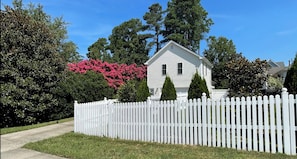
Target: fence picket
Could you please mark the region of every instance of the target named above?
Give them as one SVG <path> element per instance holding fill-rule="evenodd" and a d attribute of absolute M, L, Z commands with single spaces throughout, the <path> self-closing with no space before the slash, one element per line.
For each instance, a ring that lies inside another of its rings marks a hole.
<path fill-rule="evenodd" d="M 269 114 L 268 109 L 268 101 L 269 101 L 267 96 L 264 96 L 263 104 L 264 116 L 264 139 L 265 139 L 264 143 L 265 147 L 264 151 L 266 152 L 270 152 L 270 148 L 269 133 L 269 119 L 268 112 Z"/>
<path fill-rule="evenodd" d="M 149 98 L 146 102 L 122 103 L 115 103 L 106 99 L 102 101 L 86 103 L 80 103 L 74 102 L 74 132 L 83 133 L 89 135 L 104 136 L 129 140 L 145 141 L 154 142 L 176 144 L 205 145 L 215 147 L 226 147 L 235 149 L 246 150 L 262 151 L 274 153 L 285 153 L 291 155 L 296 155 L 296 132 L 297 96 L 289 95 L 285 88 L 283 90 L 282 95 L 257 97 L 226 98 L 217 100 L 208 99 L 204 93 L 201 99 L 197 99 L 182 101 L 151 101 Z"/>

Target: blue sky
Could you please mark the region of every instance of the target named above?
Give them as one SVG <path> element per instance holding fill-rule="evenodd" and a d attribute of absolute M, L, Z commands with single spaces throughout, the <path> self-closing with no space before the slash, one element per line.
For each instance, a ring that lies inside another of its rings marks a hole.
<path fill-rule="evenodd" d="M 297 51 L 297 0 L 291 0 L 282 1 L 276 0 L 250 0 L 246 1 L 230 0 L 201 0 L 201 4 L 208 13 L 210 18 L 215 22 L 207 36 L 223 36 L 234 41 L 238 53 L 242 52 L 244 56 L 251 60 L 258 58 L 276 61 L 282 61 L 286 63 L 294 58 Z M 35 4 L 39 3 L 44 6 L 44 11 L 53 17 L 58 17 L 62 16 L 65 21 L 69 23 L 67 28 L 68 32 L 69 40 L 73 41 L 79 48 L 78 51 L 81 55 L 85 56 L 88 47 L 95 42 L 98 38 L 103 37 L 107 38 L 111 33 L 113 28 L 118 25 L 133 18 L 141 18 L 148 11 L 148 7 L 154 3 L 160 3 L 163 7 L 163 9 L 167 8 L 167 4 L 168 0 L 78 0 L 23 0 L 24 5 L 30 2 Z M 1 4 L 11 5 L 12 0 L 2 0 Z M 206 48 L 206 42 L 202 41 L 200 53 Z"/>

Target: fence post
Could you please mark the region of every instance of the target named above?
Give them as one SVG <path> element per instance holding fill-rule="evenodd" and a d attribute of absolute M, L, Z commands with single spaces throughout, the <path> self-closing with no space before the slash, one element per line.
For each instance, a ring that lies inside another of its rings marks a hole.
<path fill-rule="evenodd" d="M 206 99 L 207 101 L 206 93 L 202 93 L 202 141 L 203 139 L 202 143 L 204 147 L 205 146 L 207 145 L 207 129 L 208 127 L 206 119 L 207 112 L 206 109 L 208 106 L 207 107 L 207 103 Z"/>
<path fill-rule="evenodd" d="M 78 102 L 75 100 L 74 103 L 74 132 L 77 132 L 77 128 L 78 124 L 77 122 L 80 120 L 76 118 L 78 118 L 77 112 L 78 114 L 77 109 Z"/>
<path fill-rule="evenodd" d="M 284 150 L 285 154 L 291 155 L 290 148 L 291 150 L 290 135 L 290 125 L 289 120 L 290 122 L 289 112 L 288 95 L 287 88 L 283 88 L 282 91 L 282 103 L 283 115 L 282 113 L 283 119 L 283 129 L 284 135 L 283 133 L 284 141 Z"/>

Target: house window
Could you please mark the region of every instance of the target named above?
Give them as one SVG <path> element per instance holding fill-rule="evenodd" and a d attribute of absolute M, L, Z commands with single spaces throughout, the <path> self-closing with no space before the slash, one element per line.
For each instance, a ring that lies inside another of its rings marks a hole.
<path fill-rule="evenodd" d="M 178 63 L 178 68 L 177 66 L 178 69 L 177 70 L 178 74 L 182 74 L 182 63 Z"/>
<path fill-rule="evenodd" d="M 166 64 L 163 64 L 162 67 L 162 75 L 166 75 Z"/>

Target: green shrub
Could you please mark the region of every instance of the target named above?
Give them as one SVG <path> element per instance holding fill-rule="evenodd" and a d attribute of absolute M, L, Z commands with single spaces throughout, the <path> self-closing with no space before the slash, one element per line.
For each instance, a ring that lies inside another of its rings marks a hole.
<path fill-rule="evenodd" d="M 136 101 L 138 102 L 142 101 L 146 101 L 147 99 L 150 95 L 149 89 L 147 85 L 147 81 L 146 80 L 142 80 L 139 85 L 136 93 Z"/>
<path fill-rule="evenodd" d="M 192 99 L 201 98 L 202 94 L 202 93 L 206 93 L 207 95 L 208 96 L 209 96 L 209 92 L 207 88 L 206 81 L 200 77 L 198 73 L 196 72 L 193 77 L 191 81 L 191 82 L 188 92 L 188 99 Z"/>
<path fill-rule="evenodd" d="M 136 96 L 135 81 L 131 80 L 129 81 L 125 84 L 121 86 L 120 87 L 117 93 L 118 99 L 121 102 L 135 102 L 136 100 Z"/>
<path fill-rule="evenodd" d="M 163 85 L 162 90 L 161 99 L 159 100 L 176 100 L 177 97 L 176 92 L 174 85 L 169 76 L 166 76 L 165 81 Z"/>
<path fill-rule="evenodd" d="M 285 80 L 284 85 L 288 90 L 289 93 L 292 94 L 297 94 L 297 54 L 296 52 L 295 58 L 293 63 L 290 67 L 287 73 Z"/>
<path fill-rule="evenodd" d="M 57 40 L 54 34 L 46 24 L 35 20 L 31 17 L 27 15 L 21 10 L 16 10 L 6 7 L 5 11 L 1 9 L 0 17 L 1 21 L 0 30 L 1 28 L 0 57 L 0 80 L 1 98 L 0 102 L 1 108 L 1 115 L 0 127 L 26 125 L 49 120 L 51 114 L 51 109 L 58 107 L 58 102 L 53 91 L 57 86 L 59 81 L 63 78 L 62 73 L 65 69 L 65 64 L 60 57 L 58 50 Z"/>

